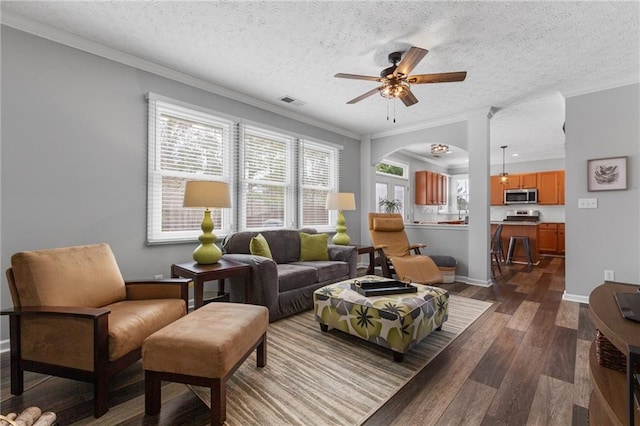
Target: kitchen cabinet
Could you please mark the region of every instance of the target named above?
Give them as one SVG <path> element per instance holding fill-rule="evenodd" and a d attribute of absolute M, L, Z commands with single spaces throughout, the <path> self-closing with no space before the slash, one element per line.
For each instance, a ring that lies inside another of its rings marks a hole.
<path fill-rule="evenodd" d="M 524 174 L 508 174 L 508 184 L 504 185 L 504 189 L 522 189 L 537 188 L 537 173 L 528 173 Z"/>
<path fill-rule="evenodd" d="M 415 174 L 415 192 L 414 196 L 415 196 L 414 202 L 418 205 L 427 205 L 427 172 L 421 171 L 416 171 Z"/>
<path fill-rule="evenodd" d="M 561 171 L 557 171 L 558 177 L 558 190 L 559 194 L 558 199 L 558 204 L 563 205 L 565 204 L 565 171 L 563 170 Z"/>
<path fill-rule="evenodd" d="M 564 223 L 541 223 L 539 233 L 540 233 L 538 246 L 541 253 L 559 255 L 564 255 Z"/>
<path fill-rule="evenodd" d="M 447 191 L 446 189 L 447 179 L 444 175 L 427 171 L 417 171 L 415 174 L 415 204 L 422 205 L 444 205 L 447 201 Z"/>
<path fill-rule="evenodd" d="M 564 255 L 564 235 L 565 223 L 541 223 L 539 226 L 539 252 L 545 254 L 560 255 Z"/>
<path fill-rule="evenodd" d="M 504 185 L 500 181 L 500 176 L 490 176 L 490 205 L 504 205 Z"/>
<path fill-rule="evenodd" d="M 543 205 L 565 205 L 565 172 L 561 170 L 559 171 L 550 171 L 534 173 L 520 174 L 509 174 L 508 184 L 504 185 L 500 184 L 500 176 L 490 176 L 490 205 L 504 205 L 503 194 L 505 189 L 521 189 L 538 188 L 538 204 Z"/>
<path fill-rule="evenodd" d="M 545 205 L 553 205 L 564 204 L 564 171 L 549 171 L 545 172 L 541 172 L 537 173 L 538 204 Z"/>

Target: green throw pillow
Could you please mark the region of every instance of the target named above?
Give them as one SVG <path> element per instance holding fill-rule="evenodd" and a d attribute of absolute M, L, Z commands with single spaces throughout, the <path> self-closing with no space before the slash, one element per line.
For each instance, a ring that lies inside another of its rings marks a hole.
<path fill-rule="evenodd" d="M 252 238 L 250 242 L 250 253 L 253 255 L 261 256 L 273 259 L 268 243 L 262 234 L 258 234 L 257 236 Z"/>
<path fill-rule="evenodd" d="M 301 246 L 300 261 L 310 261 L 329 260 L 328 245 L 328 234 L 308 234 L 300 231 Z"/>

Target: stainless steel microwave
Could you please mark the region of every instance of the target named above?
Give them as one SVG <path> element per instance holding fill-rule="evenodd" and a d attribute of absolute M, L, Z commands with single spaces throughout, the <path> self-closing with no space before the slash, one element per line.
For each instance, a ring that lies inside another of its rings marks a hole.
<path fill-rule="evenodd" d="M 537 204 L 538 200 L 538 191 L 535 187 L 530 189 L 508 189 L 504 191 L 504 204 Z"/>

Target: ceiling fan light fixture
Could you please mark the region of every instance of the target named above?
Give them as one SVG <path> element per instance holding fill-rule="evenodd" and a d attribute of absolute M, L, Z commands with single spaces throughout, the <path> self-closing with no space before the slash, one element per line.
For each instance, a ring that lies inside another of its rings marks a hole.
<path fill-rule="evenodd" d="M 380 95 L 385 98 L 390 99 L 399 98 L 410 89 L 410 85 L 403 81 L 398 81 L 400 82 L 390 83 L 386 84 L 380 91 Z"/>
<path fill-rule="evenodd" d="M 442 144 L 432 144 L 431 147 L 431 154 L 434 155 L 440 155 L 450 153 L 449 146 Z"/>

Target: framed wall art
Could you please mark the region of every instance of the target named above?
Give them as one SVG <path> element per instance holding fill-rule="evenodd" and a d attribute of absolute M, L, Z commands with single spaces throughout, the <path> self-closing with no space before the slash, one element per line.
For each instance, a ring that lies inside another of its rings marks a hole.
<path fill-rule="evenodd" d="M 587 160 L 588 183 L 588 191 L 627 190 L 627 156 L 617 157 L 597 159 Z"/>

